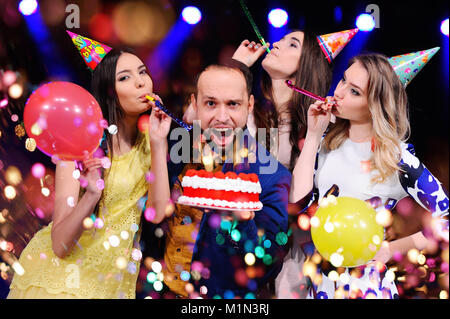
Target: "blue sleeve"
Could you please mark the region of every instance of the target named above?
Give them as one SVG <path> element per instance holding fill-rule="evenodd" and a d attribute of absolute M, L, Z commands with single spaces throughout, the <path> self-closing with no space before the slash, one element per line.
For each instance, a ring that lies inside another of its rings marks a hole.
<path fill-rule="evenodd" d="M 428 211 L 431 212 L 433 217 L 440 217 L 444 221 L 446 229 L 448 229 L 448 221 L 443 218 L 448 215 L 449 203 L 448 193 L 443 189 L 442 185 L 419 160 L 415 155 L 413 144 L 404 144 L 402 151 L 402 157 L 400 162 L 400 166 L 402 170 L 400 173 L 400 182 L 405 191 L 419 204 Z"/>
<path fill-rule="evenodd" d="M 195 288 L 205 284 L 208 289 L 208 296 L 213 297 L 217 295 L 226 297 L 227 292 L 233 292 L 233 296 L 245 297 L 248 292 L 256 292 L 265 285 L 280 272 L 286 250 L 288 222 L 287 206 L 291 175 L 285 170 L 280 174 L 275 174 L 268 177 L 261 183 L 262 191 L 260 195 L 260 200 L 263 204 L 262 210 L 255 212 L 255 216 L 252 220 L 241 222 L 223 227 L 223 223 L 217 228 L 211 227 L 214 213 L 205 214 L 194 251 L 193 260 L 200 261 L 209 267 L 210 276 L 193 282 Z M 246 253 L 252 253 L 255 257 L 255 262 L 252 266 L 255 270 L 255 277 L 250 278 L 245 275 L 245 270 L 248 266 L 245 261 Z"/>

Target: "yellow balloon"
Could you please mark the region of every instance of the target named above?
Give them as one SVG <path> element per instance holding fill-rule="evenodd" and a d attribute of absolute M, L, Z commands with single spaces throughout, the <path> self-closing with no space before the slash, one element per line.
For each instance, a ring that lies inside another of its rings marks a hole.
<path fill-rule="evenodd" d="M 311 220 L 311 233 L 314 244 L 319 253 L 336 267 L 354 267 L 364 265 L 373 258 L 381 246 L 384 236 L 384 230 L 382 226 L 376 222 L 376 215 L 377 213 L 369 203 L 355 198 L 347 197 L 339 197 L 329 196 L 321 201 L 318 209 L 315 215 Z"/>

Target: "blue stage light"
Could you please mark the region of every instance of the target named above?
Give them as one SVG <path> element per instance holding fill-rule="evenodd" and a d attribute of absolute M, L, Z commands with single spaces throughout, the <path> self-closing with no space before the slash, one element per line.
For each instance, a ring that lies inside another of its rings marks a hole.
<path fill-rule="evenodd" d="M 442 21 L 440 29 L 442 33 L 448 37 L 449 35 L 449 20 L 448 18 Z"/>
<path fill-rule="evenodd" d="M 196 24 L 201 21 L 202 16 L 200 11 L 197 7 L 191 6 L 187 6 L 189 7 L 185 7 L 182 12 L 182 17 L 185 22 L 192 25 Z"/>
<path fill-rule="evenodd" d="M 271 25 L 276 28 L 278 28 L 282 27 L 286 25 L 288 20 L 288 15 L 286 11 L 282 9 L 277 8 L 270 11 L 268 15 L 268 20 Z"/>
<path fill-rule="evenodd" d="M 366 13 L 359 15 L 356 21 L 356 25 L 359 30 L 362 31 L 371 31 L 373 30 L 375 26 L 375 22 L 373 17 L 369 14 Z"/>
<path fill-rule="evenodd" d="M 38 5 L 37 1 L 35 0 L 22 0 L 19 4 L 19 10 L 23 15 L 27 16 L 32 14 L 36 12 Z"/>

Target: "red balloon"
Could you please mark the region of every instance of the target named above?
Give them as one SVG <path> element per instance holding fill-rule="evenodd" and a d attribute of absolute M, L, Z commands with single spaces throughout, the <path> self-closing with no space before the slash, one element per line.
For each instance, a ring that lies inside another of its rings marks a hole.
<path fill-rule="evenodd" d="M 100 106 L 96 100 L 87 90 L 75 84 L 68 82 L 57 81 L 48 83 L 43 85 L 33 92 L 26 103 L 24 111 L 24 124 L 28 136 L 34 138 L 37 146 L 41 151 L 50 156 L 56 155 L 59 159 L 66 160 L 83 160 L 86 152 L 90 155 L 98 148 L 101 139 L 103 135 L 103 129 L 101 123 L 103 117 Z"/>

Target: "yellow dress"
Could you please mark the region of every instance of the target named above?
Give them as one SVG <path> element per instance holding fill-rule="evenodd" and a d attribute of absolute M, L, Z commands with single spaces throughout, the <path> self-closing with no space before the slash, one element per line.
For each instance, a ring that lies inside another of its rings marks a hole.
<path fill-rule="evenodd" d="M 23 275 L 15 274 L 11 283 L 8 298 L 38 298 L 42 299 L 51 298 L 81 298 L 85 299 L 98 298 L 135 298 L 136 283 L 139 270 L 140 260 L 142 256 L 139 246 L 141 209 L 137 202 L 148 192 L 148 184 L 144 175 L 150 170 L 151 161 L 150 147 L 148 134 L 139 133 L 135 144 L 130 152 L 120 156 L 115 156 L 111 162 L 111 167 L 104 172 L 105 187 L 100 202 L 96 226 L 84 231 L 69 255 L 62 259 L 58 258 L 52 251 L 51 231 L 52 223 L 38 231 L 22 252 L 19 261 L 25 271 Z"/>

